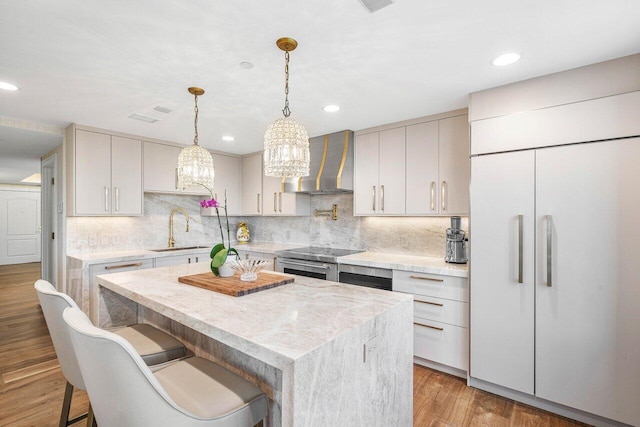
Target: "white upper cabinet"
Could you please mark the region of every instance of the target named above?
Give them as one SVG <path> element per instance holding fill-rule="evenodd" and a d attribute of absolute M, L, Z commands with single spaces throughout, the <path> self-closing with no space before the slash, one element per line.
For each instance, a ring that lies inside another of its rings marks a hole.
<path fill-rule="evenodd" d="M 438 158 L 439 154 L 438 141 L 438 121 L 432 121 L 406 127 L 406 214 L 413 215 L 438 214 L 439 210 L 439 195 Z"/>
<path fill-rule="evenodd" d="M 242 158 L 242 215 L 262 215 L 263 211 L 262 189 L 263 169 L 261 152 L 253 155 L 247 156 Z"/>
<path fill-rule="evenodd" d="M 67 184 L 68 194 L 69 214 L 77 216 L 129 216 L 142 215 L 143 207 L 142 176 L 142 141 L 77 128 L 73 124 L 68 130 L 68 166 L 70 179 Z"/>
<path fill-rule="evenodd" d="M 261 153 L 242 158 L 242 206 L 244 215 L 285 216 L 310 216 L 310 196 L 306 194 L 285 193 L 282 178 L 263 176 L 263 157 Z"/>
<path fill-rule="evenodd" d="M 228 215 L 238 216 L 242 214 L 242 158 L 235 156 L 225 155 L 214 153 L 213 156 L 215 175 L 214 185 L 213 189 L 214 197 L 223 204 L 226 190 L 227 205 Z"/>
<path fill-rule="evenodd" d="M 469 215 L 470 158 L 469 153 L 469 127 L 467 114 L 439 120 L 439 141 L 438 170 L 440 190 L 438 193 L 440 198 L 438 205 L 441 214 L 450 215 Z"/>
<path fill-rule="evenodd" d="M 144 141 L 144 192 L 151 192 L 206 195 L 209 194 L 205 188 L 187 188 L 189 189 L 178 188 L 177 173 L 178 157 L 182 147 L 173 145 Z"/>
<path fill-rule="evenodd" d="M 378 209 L 378 214 L 389 215 L 400 215 L 405 213 L 405 128 L 401 127 L 380 132 L 379 141 L 379 161 L 378 168 L 379 172 Z"/>
<path fill-rule="evenodd" d="M 356 135 L 354 191 L 354 215 L 469 215 L 469 135 L 468 116 L 461 110 L 454 116 L 444 114 L 423 119 L 407 125 Z"/>

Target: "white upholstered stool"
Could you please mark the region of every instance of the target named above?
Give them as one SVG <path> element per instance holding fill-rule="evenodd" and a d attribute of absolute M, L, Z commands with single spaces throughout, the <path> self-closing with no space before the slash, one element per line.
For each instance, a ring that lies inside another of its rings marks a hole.
<path fill-rule="evenodd" d="M 67 381 L 59 425 L 63 427 L 76 422 L 88 415 L 84 415 L 73 420 L 68 420 L 69 410 L 74 387 L 82 390 L 86 389 L 72 346 L 68 333 L 68 328 L 62 318 L 63 310 L 69 307 L 77 307 L 76 303 L 67 295 L 56 291 L 52 284 L 43 280 L 39 280 L 34 284 L 61 368 Z M 163 332 L 152 326 L 144 324 L 139 324 L 113 331 L 127 340 L 148 365 L 158 365 L 186 356 L 186 349 L 182 343 L 170 335 Z M 89 410 L 89 418 L 93 414 Z"/>
<path fill-rule="evenodd" d="M 77 307 L 64 309 L 63 318 L 69 328 L 69 332 L 76 356 L 98 424 L 102 427 L 139 426 L 161 426 L 184 427 L 198 426 L 221 427 L 249 427 L 261 422 L 267 415 L 268 402 L 266 396 L 254 385 L 223 367 L 205 359 L 194 357 L 179 361 L 152 373 L 130 344 L 120 336 L 93 326 L 87 316 Z"/>

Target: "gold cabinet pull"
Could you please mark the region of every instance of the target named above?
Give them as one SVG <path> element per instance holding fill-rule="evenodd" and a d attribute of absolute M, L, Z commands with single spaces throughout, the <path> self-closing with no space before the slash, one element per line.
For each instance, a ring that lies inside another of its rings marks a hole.
<path fill-rule="evenodd" d="M 136 263 L 123 264 L 117 265 L 113 265 L 105 266 L 105 268 L 106 270 L 122 268 L 133 267 L 142 266 L 142 262 L 138 262 Z"/>
<path fill-rule="evenodd" d="M 104 202 L 105 207 L 105 211 L 108 211 L 108 188 L 106 185 L 104 188 L 104 193 L 105 197 Z"/>
<path fill-rule="evenodd" d="M 280 192 L 278 193 L 279 201 L 279 212 L 282 213 L 282 192 Z"/>
<path fill-rule="evenodd" d="M 426 277 L 411 275 L 410 278 L 415 279 L 430 281 L 439 282 L 444 282 L 444 280 L 442 279 L 438 279 Z"/>
<path fill-rule="evenodd" d="M 428 301 L 414 300 L 414 302 L 415 302 L 432 305 L 442 307 L 445 305 L 441 303 L 437 303 Z"/>
<path fill-rule="evenodd" d="M 274 197 L 273 202 L 273 209 L 274 213 L 277 213 L 277 194 L 275 191 L 273 194 Z"/>
<path fill-rule="evenodd" d="M 433 181 L 431 182 L 430 193 L 430 209 L 431 211 L 435 211 L 435 185 L 436 185 L 435 181 Z"/>
<path fill-rule="evenodd" d="M 443 331 L 443 328 L 430 325 L 420 323 L 416 322 L 413 322 L 414 326 L 415 325 L 421 326 L 436 330 L 441 331 Z"/>
<path fill-rule="evenodd" d="M 119 188 L 117 187 L 114 188 L 115 204 L 115 211 L 118 212 L 119 210 Z"/>
<path fill-rule="evenodd" d="M 376 210 L 376 185 L 372 186 L 372 211 L 375 212 Z"/>
<path fill-rule="evenodd" d="M 257 213 L 260 213 L 260 195 L 258 192 L 257 197 Z"/>
<path fill-rule="evenodd" d="M 447 185 L 446 181 L 442 181 L 441 186 L 441 209 L 444 213 L 446 210 L 446 189 Z"/>
<path fill-rule="evenodd" d="M 381 185 L 380 188 L 380 199 L 381 211 L 384 212 L 384 185 Z"/>

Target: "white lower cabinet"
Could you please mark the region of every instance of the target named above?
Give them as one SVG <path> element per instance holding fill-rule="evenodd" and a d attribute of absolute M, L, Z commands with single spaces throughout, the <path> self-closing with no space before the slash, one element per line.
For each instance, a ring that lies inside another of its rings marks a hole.
<path fill-rule="evenodd" d="M 460 376 L 465 376 L 468 369 L 469 340 L 468 297 L 468 278 L 414 272 L 402 270 L 393 270 L 393 291 L 414 294 L 414 354 L 416 362 Z"/>
<path fill-rule="evenodd" d="M 194 254 L 190 254 L 188 255 L 184 254 L 161 257 L 155 259 L 155 267 L 161 267 L 177 265 L 186 264 L 206 262 L 210 262 L 210 251 Z"/>
<path fill-rule="evenodd" d="M 88 287 L 89 297 L 88 299 L 89 303 L 88 312 L 84 310 L 89 316 L 94 325 L 98 326 L 98 311 L 99 297 L 98 286 L 96 280 L 96 275 L 153 268 L 154 266 L 154 259 L 135 259 L 125 261 L 108 263 L 94 264 L 89 267 L 89 280 Z M 85 288 L 83 283 L 83 293 Z M 81 303 L 80 306 L 84 308 Z"/>

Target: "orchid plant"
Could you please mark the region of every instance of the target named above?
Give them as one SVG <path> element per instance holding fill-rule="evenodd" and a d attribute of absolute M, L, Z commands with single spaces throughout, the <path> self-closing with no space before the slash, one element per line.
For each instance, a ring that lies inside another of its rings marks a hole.
<path fill-rule="evenodd" d="M 218 200 L 215 199 L 211 190 L 207 187 L 199 183 L 210 192 L 211 198 L 200 201 L 200 206 L 204 208 L 214 208 L 216 213 L 221 234 L 222 242 L 215 245 L 210 252 L 210 257 L 212 260 L 210 266 L 214 275 L 219 276 L 219 268 L 226 262 L 228 255 L 233 253 L 237 256 L 239 256 L 237 251 L 231 247 L 231 237 L 227 212 L 227 202 L 226 191 L 225 189 L 224 201 L 224 205 L 221 205 Z M 224 209 L 224 213 L 228 239 L 228 248 L 225 244 L 225 241 L 219 209 Z"/>

